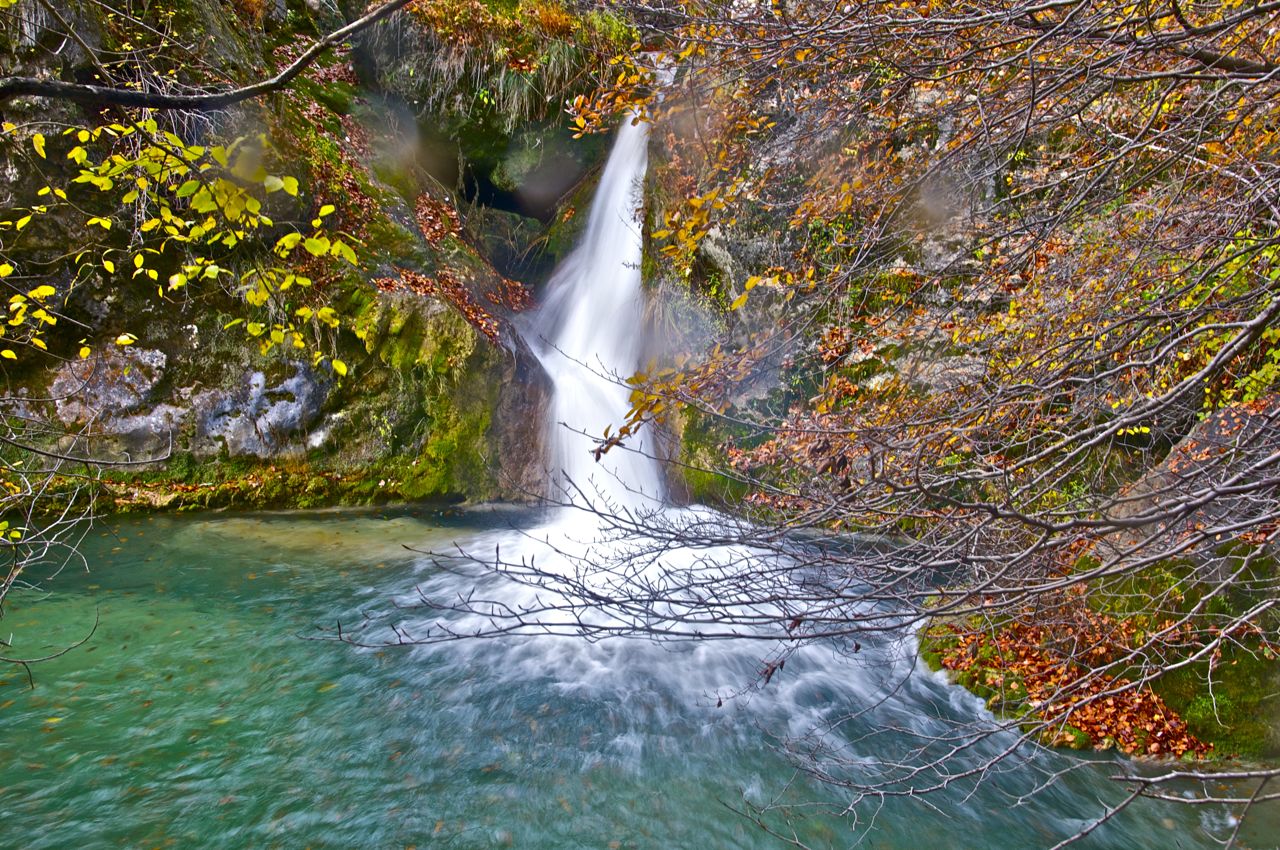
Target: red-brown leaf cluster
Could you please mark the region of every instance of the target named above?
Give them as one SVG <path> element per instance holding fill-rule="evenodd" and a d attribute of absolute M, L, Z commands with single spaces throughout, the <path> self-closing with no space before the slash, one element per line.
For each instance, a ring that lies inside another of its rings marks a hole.
<path fill-rule="evenodd" d="M 415 204 L 415 216 L 421 232 L 431 246 L 436 247 L 447 237 L 458 237 L 461 232 L 461 224 L 457 213 L 453 206 L 445 202 L 436 200 L 424 194 L 419 196 Z"/>
<path fill-rule="evenodd" d="M 824 364 L 829 364 L 841 359 L 849 352 L 851 345 L 849 329 L 839 324 L 828 328 L 819 342 L 819 354 Z"/>
<path fill-rule="evenodd" d="M 330 113 L 318 103 L 310 102 L 303 109 L 303 114 L 315 132 L 333 142 L 332 150 L 337 158 L 337 163 L 313 164 L 311 176 L 314 196 L 321 201 L 330 199 L 341 215 L 343 225 L 362 238 L 366 235 L 366 223 L 378 219 L 382 214 L 380 205 L 367 192 L 364 184 L 357 175 L 366 170 L 359 158 L 369 155 L 370 143 L 368 133 L 352 116 L 341 116 L 342 139 L 329 128 Z"/>
<path fill-rule="evenodd" d="M 304 71 L 304 77 L 321 83 L 346 83 L 354 85 L 358 83 L 350 59 L 351 48 L 347 44 L 330 48 L 334 58 L 338 61 L 327 64 L 313 64 Z M 273 55 L 282 67 L 293 63 L 307 50 L 313 46 L 314 42 L 311 38 L 286 44 L 274 49 Z"/>
<path fill-rule="evenodd" d="M 535 58 L 527 57 L 514 56 L 507 61 L 507 67 L 514 71 L 522 73 L 532 73 L 538 69 L 538 63 Z"/>
<path fill-rule="evenodd" d="M 513 312 L 519 312 L 529 308 L 533 304 L 532 294 L 526 286 L 518 281 L 502 278 L 497 287 L 485 293 L 486 298 L 492 303 L 505 308 Z"/>
<path fill-rule="evenodd" d="M 367 160 L 372 150 L 372 139 L 368 130 L 360 121 L 350 114 L 338 116 L 342 127 L 344 143 L 342 147 L 347 154 L 345 161 L 352 164 Z"/>
<path fill-rule="evenodd" d="M 478 304 L 465 284 L 450 270 L 441 270 L 435 278 L 411 270 L 399 269 L 399 276 L 394 278 L 380 278 L 373 282 L 380 291 L 393 292 L 409 291 L 422 296 L 442 298 L 459 310 L 468 321 L 494 343 L 498 343 L 500 339 L 500 327 L 496 318 Z"/>
<path fill-rule="evenodd" d="M 1096 750 L 1114 746 L 1125 753 L 1161 756 L 1207 755 L 1213 746 L 1197 740 L 1182 719 L 1147 685 L 1099 672 L 1098 668 L 1122 656 L 1137 641 L 1132 621 L 1120 620 L 1091 610 L 1080 594 L 1068 594 L 1054 607 L 994 628 L 976 629 L 947 625 L 953 646 L 941 655 L 941 665 L 952 672 L 977 674 L 980 684 L 995 690 L 1005 707 L 1026 708 L 1032 716 L 1060 730 L 1045 737 L 1053 745 L 1074 743 L 1075 737 L 1064 728 L 1068 725 L 1085 733 Z M 1036 621 L 1053 623 L 1038 626 Z"/>

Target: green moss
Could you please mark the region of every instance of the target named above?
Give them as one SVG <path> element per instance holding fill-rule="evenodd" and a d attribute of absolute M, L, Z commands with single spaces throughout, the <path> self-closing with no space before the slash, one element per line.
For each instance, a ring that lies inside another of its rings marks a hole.
<path fill-rule="evenodd" d="M 1224 643 L 1219 659 L 1206 658 L 1168 671 L 1154 681 L 1151 688 L 1200 740 L 1212 744 L 1216 757 L 1265 758 L 1280 754 L 1280 660 L 1267 648 L 1233 642 Z M 1174 561 L 1158 564 L 1089 595 L 1092 608 L 1127 620 L 1140 630 L 1153 627 L 1150 600 L 1156 596 L 1176 604 L 1174 612 L 1164 611 L 1162 619 L 1173 613 L 1187 615 L 1199 606 L 1207 614 L 1241 614 L 1257 601 L 1249 587 L 1270 587 L 1277 568 L 1274 560 L 1254 554 L 1245 573 L 1230 592 L 1205 601 L 1205 588 L 1195 582 L 1191 565 Z M 984 645 L 971 669 L 953 674 L 954 681 L 988 702 L 990 708 L 1008 717 L 1026 708 L 1015 698 L 1020 686 L 1005 673 L 997 690 L 996 649 Z M 931 670 L 941 669 L 942 655 L 956 647 L 956 639 L 945 623 L 936 623 L 920 633 L 920 655 Z M 1080 730 L 1068 727 L 1053 734 L 1051 744 L 1076 748 L 1092 747 L 1094 742 Z M 1096 558 L 1084 555 L 1076 565 L 1082 571 L 1098 566 Z M 1237 559 L 1247 557 L 1249 551 L 1222 549 L 1219 555 Z M 1185 649 L 1182 658 L 1172 656 L 1165 660 L 1171 665 L 1191 656 L 1192 649 Z M 1226 569 L 1242 566 L 1243 562 L 1235 559 Z"/>
<path fill-rule="evenodd" d="M 453 411 L 442 421 L 436 422 L 411 473 L 400 485 L 401 492 L 409 500 L 466 493 L 483 494 L 489 487 L 489 474 L 484 455 L 490 416 L 487 409 L 466 413 Z"/>
<path fill-rule="evenodd" d="M 920 658 L 929 670 L 935 672 L 942 670 L 942 652 L 937 646 L 926 646 L 922 643 L 920 650 Z"/>
<path fill-rule="evenodd" d="M 592 33 L 621 52 L 629 48 L 631 44 L 638 40 L 639 33 L 631 23 L 620 16 L 604 10 L 593 10 L 580 17 L 581 27 L 588 32 Z"/>
<path fill-rule="evenodd" d="M 557 216 L 548 227 L 538 243 L 538 251 L 540 255 L 552 258 L 557 263 L 568 255 L 578 243 L 587 222 L 590 202 L 598 185 L 599 171 L 593 171 L 584 179 L 560 205 Z"/>
<path fill-rule="evenodd" d="M 335 114 L 342 115 L 351 113 L 357 94 L 357 88 L 353 84 L 340 81 L 325 83 L 320 83 L 304 77 L 294 83 L 293 87 L 295 91 L 309 99 L 319 103 Z"/>
<path fill-rule="evenodd" d="M 1280 713 L 1280 662 L 1234 645 L 1228 645 L 1219 660 L 1213 664 L 1207 659 L 1167 673 L 1155 682 L 1154 691 L 1186 721 L 1193 734 L 1204 741 L 1213 743 L 1216 754 L 1221 757 L 1259 758 L 1276 754 L 1280 749 L 1272 719 Z"/>
<path fill-rule="evenodd" d="M 1062 742 L 1067 748 L 1077 750 L 1088 750 L 1093 748 L 1094 744 L 1092 737 L 1084 731 L 1072 725 L 1066 725 L 1062 731 L 1062 737 L 1066 739 Z"/>
<path fill-rule="evenodd" d="M 1038 719 L 1028 700 L 1025 680 L 1013 658 L 1005 657 L 993 642 L 987 642 L 979 649 L 973 663 L 964 670 L 946 670 L 951 681 L 983 700 L 990 711 L 1004 719 L 1018 722 L 1026 731 L 1037 728 Z M 984 629 L 993 633 L 999 631 L 1000 625 L 973 616 L 962 620 L 942 617 L 919 632 L 919 656 L 932 671 L 944 670 L 941 659 L 959 645 L 957 634 L 951 626 L 956 624 L 964 630 Z M 1042 744 L 1053 746 L 1065 746 L 1084 749 L 1092 746 L 1092 740 L 1078 728 L 1068 726 L 1063 729 L 1044 730 L 1041 736 Z"/>
<path fill-rule="evenodd" d="M 477 350 L 479 335 L 456 310 L 443 305 L 405 298 L 401 299 L 379 299 L 366 302 L 353 315 L 354 326 L 364 339 L 366 351 L 394 369 L 403 370 L 424 365 L 429 376 L 438 379 L 455 375 Z"/>
<path fill-rule="evenodd" d="M 388 158 L 381 158 L 372 165 L 373 173 L 379 181 L 394 190 L 400 198 L 408 204 L 412 204 L 423 190 L 422 182 L 417 172 L 401 163 Z"/>
<path fill-rule="evenodd" d="M 1224 642 L 1220 659 L 1204 658 L 1164 674 L 1152 684 L 1155 691 L 1185 721 L 1198 739 L 1213 744 L 1216 755 L 1255 758 L 1280 752 L 1280 738 L 1275 721 L 1280 715 L 1280 659 L 1252 639 Z M 1276 560 L 1240 545 L 1226 545 L 1215 554 L 1224 559 L 1219 572 L 1238 576 L 1225 592 L 1199 581 L 1197 568 L 1184 561 L 1164 561 L 1090 593 L 1090 605 L 1097 610 L 1126 619 L 1142 631 L 1157 626 L 1150 599 L 1161 598 L 1164 609 L 1158 617 L 1195 615 L 1192 622 L 1205 629 L 1226 618 L 1233 619 L 1252 609 L 1274 583 L 1278 569 Z M 1096 566 L 1096 559 L 1082 557 L 1078 570 Z"/>
<path fill-rule="evenodd" d="M 679 474 L 690 500 L 713 505 L 732 504 L 743 500 L 750 491 L 746 483 L 716 471 L 723 466 L 722 445 L 732 434 L 718 422 L 703 414 L 691 411 L 684 414 L 680 429 L 681 449 Z"/>
<path fill-rule="evenodd" d="M 176 482 L 159 475 L 129 479 L 107 479 L 98 505 L 100 513 L 242 509 L 314 508 L 332 506 L 354 506 L 400 501 L 436 500 L 454 502 L 470 494 L 455 485 L 461 476 L 445 473 L 434 481 L 437 486 L 423 486 L 416 478 L 401 480 L 393 477 L 397 467 L 388 461 L 366 472 L 341 474 L 334 471 L 304 467 L 287 472 L 264 461 L 236 464 L 252 470 L 241 475 L 211 463 L 198 467 L 203 482 L 179 487 Z"/>

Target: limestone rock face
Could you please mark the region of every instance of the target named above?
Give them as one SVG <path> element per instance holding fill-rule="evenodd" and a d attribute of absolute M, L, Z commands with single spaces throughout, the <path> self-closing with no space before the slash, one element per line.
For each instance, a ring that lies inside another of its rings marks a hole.
<path fill-rule="evenodd" d="M 56 407 L 58 418 L 65 424 L 87 424 L 136 412 L 152 400 L 156 386 L 162 379 L 168 358 L 163 351 L 141 348 L 115 348 L 87 360 L 68 362 L 59 368 L 51 384 L 50 393 Z"/>
<path fill-rule="evenodd" d="M 264 131 L 312 196 L 336 202 L 335 220 L 359 233 L 360 265 L 325 280 L 326 296 L 341 325 L 306 351 L 264 351 L 233 325 L 256 318 L 232 289 L 201 291 L 198 298 L 157 298 L 108 274 L 80 278 L 58 270 L 68 246 L 85 242 L 83 215 L 52 213 L 26 231 L 15 267 L 53 269 L 44 280 L 66 296 L 57 352 L 77 351 L 81 339 L 95 351 L 89 359 L 16 374 L 5 411 L 39 424 L 38 439 L 67 456 L 107 462 L 104 479 L 139 493 L 252 479 L 270 483 L 289 474 L 316 487 L 276 486 L 270 507 L 415 499 L 463 500 L 522 499 L 541 492 L 546 473 L 542 447 L 548 380 L 512 325 L 529 296 L 509 277 L 533 286 L 573 241 L 547 247 L 553 223 L 567 231 L 583 219 L 562 196 L 575 190 L 608 149 L 609 139 L 573 141 L 553 105 L 538 120 L 472 118 L 477 81 L 452 81 L 449 101 L 424 99 L 442 88 L 410 76 L 407 90 L 357 85 L 349 72 L 366 82 L 429 54 L 405 52 L 397 39 L 378 41 L 371 33 L 354 46 L 350 68 L 330 57 L 307 73 L 287 104 L 248 103 L 182 130 L 209 142 Z M 282 60 L 275 48 L 291 38 L 335 29 L 364 5 L 267 0 L 250 10 L 233 4 L 172 4 L 187 35 L 206 45 L 206 58 L 233 82 Z M 37 76 L 83 76 L 89 69 L 77 42 L 68 42 L 42 4 L 26 4 L 25 30 L 0 37 L 12 46 L 49 42 L 58 58 L 36 66 L 34 50 L 10 70 Z M 0 200 L 10 207 L 30 207 L 47 179 L 7 154 L 0 157 Z M 86 122 L 80 108 L 33 97 L 9 104 L 15 121 Z M 62 10 L 86 43 L 110 51 L 116 34 L 97 6 Z M 185 506 L 265 505 L 267 501 L 203 500 L 184 494 Z M 459 168 L 480 182 L 474 197 L 458 198 Z M 140 343 L 121 347 L 111 341 L 137 330 Z"/>
<path fill-rule="evenodd" d="M 48 392 L 57 418 L 67 429 L 66 443 L 83 441 L 91 456 L 106 460 L 144 463 L 167 458 L 178 442 L 180 430 L 187 416 L 187 410 L 181 406 L 157 401 L 169 358 L 162 350 L 142 348 L 111 348 L 89 359 L 65 363 L 56 371 Z"/>
<path fill-rule="evenodd" d="M 505 498 L 521 501 L 547 496 L 547 485 L 550 480 L 547 443 L 548 431 L 544 424 L 553 389 L 549 377 L 522 338 L 513 337 L 512 349 L 504 359 L 501 388 L 497 394 L 488 442 L 503 456 L 492 460 L 498 471 L 500 493 Z"/>
<path fill-rule="evenodd" d="M 115 448 L 111 454 L 124 460 L 143 463 L 168 457 L 179 446 L 180 432 L 189 412 L 184 408 L 169 404 L 162 403 L 147 411 L 132 415 L 112 418 L 103 423 L 109 430 Z"/>
<path fill-rule="evenodd" d="M 1192 538 L 1201 529 L 1221 527 L 1227 540 L 1234 525 L 1248 522 L 1275 509 L 1277 494 L 1270 481 L 1275 469 L 1273 457 L 1280 448 L 1280 396 L 1272 396 L 1249 403 L 1230 406 L 1214 412 L 1196 425 L 1162 461 L 1116 497 L 1108 508 L 1108 515 L 1135 523 L 1134 529 L 1113 536 L 1106 542 L 1118 552 L 1145 536 L 1155 534 L 1168 536 L 1171 542 Z"/>
<path fill-rule="evenodd" d="M 262 458 L 300 454 L 304 451 L 308 428 L 319 418 L 328 395 L 329 382 L 321 380 L 306 364 L 298 363 L 292 376 L 269 387 L 263 371 L 246 373 L 239 384 L 229 389 L 207 390 L 192 396 L 191 411 L 196 422 L 195 448 L 199 454 L 216 454 L 223 448 L 230 457 L 250 455 Z"/>

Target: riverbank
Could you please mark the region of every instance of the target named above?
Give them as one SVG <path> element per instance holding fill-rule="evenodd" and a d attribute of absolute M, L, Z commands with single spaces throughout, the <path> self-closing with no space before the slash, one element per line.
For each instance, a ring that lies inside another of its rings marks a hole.
<path fill-rule="evenodd" d="M 1199 599 L 1189 599 L 1179 626 L 1171 618 L 1158 623 L 1139 610 L 1120 610 L 1115 594 L 1079 585 L 1025 610 L 1006 612 L 994 617 L 941 618 L 929 624 L 920 635 L 920 655 L 931 670 L 946 672 L 948 679 L 979 697 L 996 716 L 1022 727 L 1046 745 L 1081 750 L 1117 750 L 1133 757 L 1221 762 L 1234 761 L 1280 763 L 1280 653 L 1274 636 L 1243 627 L 1219 645 L 1206 646 L 1212 626 L 1197 617 Z M 1159 628 L 1171 633 L 1160 649 L 1163 672 L 1145 681 L 1141 677 L 1154 666 L 1145 654 L 1151 651 L 1149 633 Z"/>

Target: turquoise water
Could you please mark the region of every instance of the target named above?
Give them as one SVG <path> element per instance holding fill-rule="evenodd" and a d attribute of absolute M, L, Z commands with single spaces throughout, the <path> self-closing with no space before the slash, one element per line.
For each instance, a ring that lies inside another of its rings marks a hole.
<path fill-rule="evenodd" d="M 1121 793 L 1107 777 L 1108 761 L 1077 768 L 1029 803 L 1013 803 L 1043 772 L 1073 766 L 1065 757 L 1041 753 L 1026 765 L 925 805 L 904 799 L 860 810 L 858 824 L 808 803 L 839 795 L 797 772 L 779 750 L 782 737 L 827 725 L 818 742 L 868 766 L 894 745 L 893 735 L 864 737 L 873 726 L 914 728 L 967 712 L 982 720 L 972 699 L 921 672 L 885 701 L 875 664 L 858 664 L 819 648 L 798 657 L 772 687 L 716 706 L 718 695 L 751 682 L 766 651 L 759 646 L 656 646 L 529 637 L 422 648 L 361 649 L 324 639 L 334 624 L 390 611 L 419 585 L 464 592 L 473 579 L 443 572 L 403 546 L 442 550 L 456 543 L 481 549 L 538 523 L 535 515 L 512 512 L 439 514 L 409 511 L 142 518 L 96 527 L 84 547 L 92 571 L 70 568 L 46 582 L 47 596 L 17 595 L 0 623 L 18 655 L 35 656 L 64 647 L 99 626 L 86 644 L 36 668 L 34 691 L 18 667 L 0 671 L 0 848 L 143 847 L 772 848 L 786 845 L 731 809 L 747 801 L 785 804 L 771 821 L 819 847 L 924 848 L 1013 848 L 1049 846 Z M 1211 847 L 1226 827 L 1224 813 L 1144 803 L 1080 845 L 1090 847 Z M 1261 819 L 1246 843 L 1256 848 L 1277 846 Z M 837 720 L 871 700 L 883 701 L 871 715 L 841 724 Z"/>

